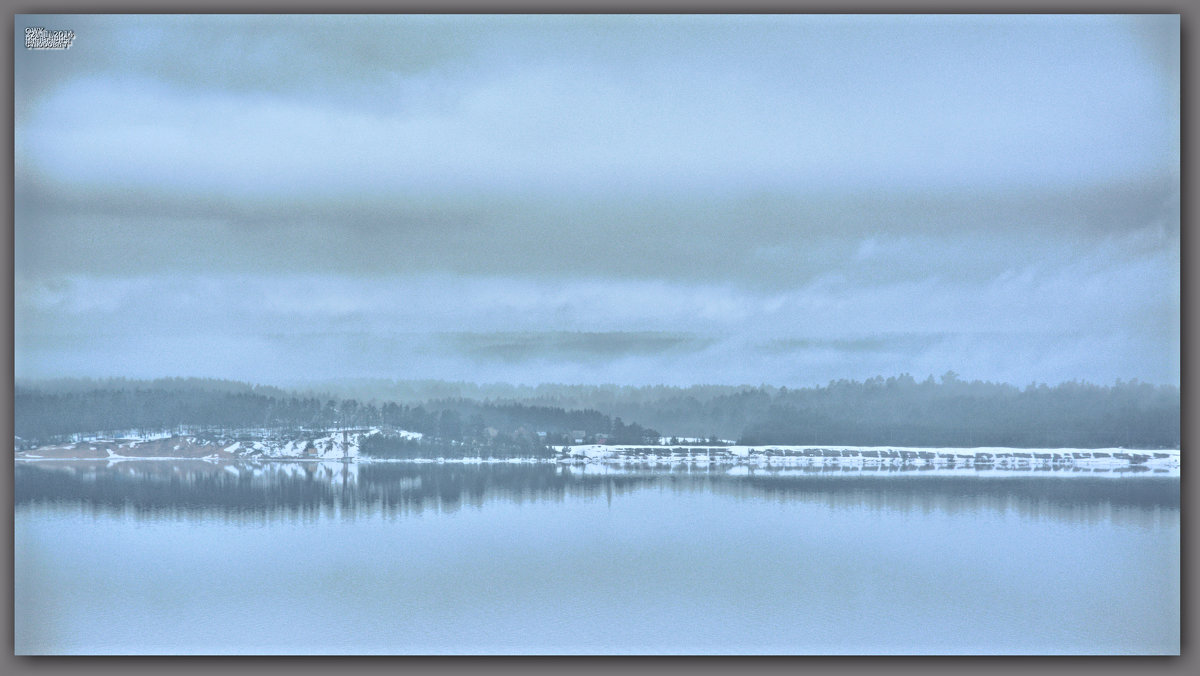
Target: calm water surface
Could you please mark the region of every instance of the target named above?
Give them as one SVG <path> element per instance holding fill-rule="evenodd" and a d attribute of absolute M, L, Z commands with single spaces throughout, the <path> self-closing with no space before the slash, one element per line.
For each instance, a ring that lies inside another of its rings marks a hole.
<path fill-rule="evenodd" d="M 827 472 L 729 475 L 725 469 L 594 474 L 559 466 L 294 463 L 226 467 L 202 462 L 20 462 L 15 469 L 15 646 L 17 654 L 286 653 L 488 654 L 705 653 L 865 654 L 940 653 L 1179 653 L 1179 479 L 1157 477 L 1041 476 L 997 478 Z"/>

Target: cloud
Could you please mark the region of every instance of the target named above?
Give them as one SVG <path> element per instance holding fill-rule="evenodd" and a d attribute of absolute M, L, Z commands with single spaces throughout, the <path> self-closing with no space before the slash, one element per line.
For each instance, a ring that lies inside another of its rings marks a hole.
<path fill-rule="evenodd" d="M 15 200 L 16 362 L 18 375 L 207 375 L 280 381 L 298 374 L 633 382 L 807 382 L 908 371 L 1015 380 L 1065 378 L 1179 380 L 1179 165 L 1177 17 L 1026 16 L 434 17 L 141 17 L 56 15 L 20 18 L 17 23 L 74 29 L 79 39 L 68 53 L 15 52 Z"/>
<path fill-rule="evenodd" d="M 460 351 L 467 357 L 487 361 L 514 363 L 537 361 L 561 361 L 596 362 L 631 356 L 656 356 L 664 353 L 694 351 L 712 344 L 713 340 L 692 335 L 666 332 L 523 332 L 519 333 L 461 333 L 438 336 L 451 345 L 451 351 Z"/>
<path fill-rule="evenodd" d="M 939 190 L 1109 183 L 1177 171 L 1178 130 L 1169 123 L 1179 104 L 1161 92 L 1160 74 L 1144 61 L 1134 30 L 1110 18 L 910 20 L 869 16 L 850 22 L 828 17 L 737 18 L 399 17 L 178 17 L 81 19 L 79 50 L 36 77 L 20 69 L 48 69 L 43 56 L 18 52 L 18 81 L 54 83 L 19 96 L 17 167 L 54 176 L 76 186 L 98 183 L 291 196 L 300 191 L 491 189 L 509 191 L 745 190 L 810 188 Z M 48 162 L 66 152 L 74 156 L 70 163 Z"/>
<path fill-rule="evenodd" d="M 666 196 L 655 199 L 545 199 L 467 195 L 458 200 L 389 194 L 332 200 L 306 193 L 289 200 L 204 198 L 131 188 L 113 193 L 17 183 L 16 274 L 27 278 L 71 275 L 291 273 L 296 271 L 369 277 L 411 273 L 479 274 L 523 278 L 597 278 L 729 283 L 758 288 L 791 289 L 832 273 L 875 283 L 943 274 L 978 280 L 1038 259 L 1064 260 L 1108 237 L 1156 226 L 1167 234 L 1160 247 L 1178 245 L 1177 181 L 1064 194 L 887 199 L 770 194 L 739 198 Z M 858 260 L 868 239 L 874 242 L 873 259 Z"/>
<path fill-rule="evenodd" d="M 500 276 L 424 275 L 373 277 L 305 274 L 173 275 L 127 278 L 68 277 L 47 281 L 17 280 L 16 333 L 17 374 L 23 377 L 62 375 L 122 375 L 118 365 L 137 361 L 138 373 L 206 375 L 279 382 L 297 375 L 403 377 L 538 381 L 557 379 L 612 382 L 785 382 L 795 384 L 905 372 L 924 374 L 954 369 L 967 377 L 1026 383 L 1031 380 L 1140 378 L 1150 382 L 1179 382 L 1179 254 L 1173 235 L 1153 227 L 1075 250 L 1066 261 L 1045 257 L 979 279 L 952 273 L 909 279 L 874 281 L 831 274 L 790 289 L 753 289 L 731 284 L 600 278 L 523 280 Z M 883 261 L 908 244 L 880 241 Z M 196 360 L 189 350 L 202 350 L 208 360 Z M 123 349 L 138 359 L 116 356 Z"/>

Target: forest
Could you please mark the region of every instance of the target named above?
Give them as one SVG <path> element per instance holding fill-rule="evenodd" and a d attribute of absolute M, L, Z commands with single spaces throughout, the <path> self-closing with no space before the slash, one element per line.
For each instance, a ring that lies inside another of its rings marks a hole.
<path fill-rule="evenodd" d="M 335 396 L 328 392 L 294 391 L 235 382 L 193 379 L 18 382 L 14 392 L 14 427 L 18 447 L 60 440 L 74 434 L 157 432 L 182 426 L 216 433 L 250 429 L 278 430 L 376 426 L 422 433 L 423 443 L 502 447 L 537 455 L 546 445 L 570 443 L 655 444 L 662 435 L 748 444 L 836 444 L 843 445 L 1179 448 L 1180 439 L 1180 397 L 1178 388 L 1131 381 L 1105 385 L 1076 382 L 1019 386 L 961 379 L 952 372 L 918 381 L 909 375 L 833 381 L 824 386 L 793 388 L 770 386 L 630 387 L 553 385 L 509 390 L 510 398 L 469 396 L 504 393 L 503 388 L 462 388 L 450 383 L 427 389 L 455 396 L 403 402 Z M 404 457 L 418 452 L 412 444 L 393 438 L 377 451 Z"/>
<path fill-rule="evenodd" d="M 367 402 L 350 399 L 286 396 L 270 387 L 262 392 L 222 381 L 194 381 L 190 385 L 108 381 L 97 389 L 18 386 L 14 393 L 14 425 L 17 449 L 65 440 L 76 434 L 119 434 L 140 435 L 185 428 L 200 434 L 228 436 L 244 430 L 284 431 L 313 429 L 381 427 L 421 433 L 420 443 L 396 437 L 372 440 L 372 454 L 381 457 L 405 457 L 449 450 L 449 443 L 474 449 L 489 448 L 496 455 L 541 455 L 547 445 L 570 443 L 576 439 L 635 444 L 658 443 L 659 432 L 595 411 L 460 399 L 435 401 L 425 405 Z"/>

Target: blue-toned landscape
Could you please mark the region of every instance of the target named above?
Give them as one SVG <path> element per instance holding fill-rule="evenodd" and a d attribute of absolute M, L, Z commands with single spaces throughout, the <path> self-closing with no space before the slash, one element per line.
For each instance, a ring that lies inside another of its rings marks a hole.
<path fill-rule="evenodd" d="M 14 648 L 18 655 L 1176 655 L 1181 652 L 1180 141 L 1180 17 L 1176 15 L 49 15 L 14 16 L 14 330 L 13 334 Z"/>

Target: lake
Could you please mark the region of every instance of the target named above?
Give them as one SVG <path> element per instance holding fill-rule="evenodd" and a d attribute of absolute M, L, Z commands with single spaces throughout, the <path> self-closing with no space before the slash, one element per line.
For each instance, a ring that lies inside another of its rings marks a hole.
<path fill-rule="evenodd" d="M 541 463 L 456 464 L 293 462 L 226 464 L 198 461 L 100 461 L 17 462 L 15 470 L 15 650 L 21 654 L 1174 654 L 1180 651 L 1180 478 L 1091 472 L 960 473 L 821 470 L 789 472 L 722 468 L 626 469 Z"/>

